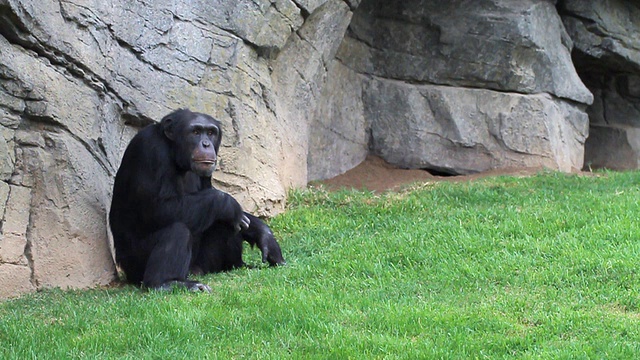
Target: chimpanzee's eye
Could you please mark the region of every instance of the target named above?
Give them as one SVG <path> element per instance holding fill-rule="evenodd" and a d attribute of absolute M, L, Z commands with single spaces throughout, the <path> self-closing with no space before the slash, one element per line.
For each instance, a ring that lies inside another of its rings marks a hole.
<path fill-rule="evenodd" d="M 201 134 L 201 130 L 199 129 L 194 129 L 193 132 L 194 135 L 199 135 Z"/>
<path fill-rule="evenodd" d="M 214 135 L 214 131 L 212 130 L 208 130 L 207 135 L 210 137 Z"/>

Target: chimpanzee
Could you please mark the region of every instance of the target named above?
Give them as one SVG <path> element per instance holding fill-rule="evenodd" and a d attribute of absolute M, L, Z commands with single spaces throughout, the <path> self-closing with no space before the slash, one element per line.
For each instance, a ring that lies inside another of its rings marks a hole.
<path fill-rule="evenodd" d="M 124 272 L 128 282 L 152 289 L 169 289 L 176 285 L 195 291 L 212 291 L 207 285 L 187 279 L 189 272 L 197 274 L 230 270 L 244 265 L 242 258 L 242 241 L 258 246 L 262 253 L 262 260 L 273 266 L 284 263 L 280 247 L 268 226 L 256 217 L 244 212 L 238 202 L 230 195 L 214 188 L 211 183 L 211 177 L 217 165 L 217 158 L 222 136 L 220 123 L 208 115 L 181 108 L 165 116 L 160 123 L 152 124 L 143 129 L 133 138 L 125 151 L 120 167 L 116 175 L 109 218 L 115 249 L 116 261 Z"/>

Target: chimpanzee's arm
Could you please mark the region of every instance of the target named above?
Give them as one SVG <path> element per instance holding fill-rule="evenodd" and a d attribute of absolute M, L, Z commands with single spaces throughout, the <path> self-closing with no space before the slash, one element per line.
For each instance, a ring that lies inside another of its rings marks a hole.
<path fill-rule="evenodd" d="M 244 214 L 240 205 L 232 196 L 216 189 L 205 189 L 196 193 L 166 198 L 156 202 L 156 208 L 152 210 L 154 222 L 162 223 L 183 222 L 194 233 L 201 233 L 213 225 L 216 221 L 227 222 L 238 230 L 247 226 L 243 224 L 244 218 Z"/>

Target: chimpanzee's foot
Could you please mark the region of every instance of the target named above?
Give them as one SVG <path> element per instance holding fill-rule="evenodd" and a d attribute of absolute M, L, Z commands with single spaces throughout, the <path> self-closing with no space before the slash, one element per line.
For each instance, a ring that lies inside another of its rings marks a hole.
<path fill-rule="evenodd" d="M 171 280 L 173 281 L 168 281 L 158 286 L 151 288 L 157 290 L 168 291 L 172 290 L 174 286 L 178 286 L 183 287 L 190 291 L 195 292 L 205 292 L 209 293 L 213 290 L 207 285 L 196 281 L 185 280 L 187 281 Z"/>

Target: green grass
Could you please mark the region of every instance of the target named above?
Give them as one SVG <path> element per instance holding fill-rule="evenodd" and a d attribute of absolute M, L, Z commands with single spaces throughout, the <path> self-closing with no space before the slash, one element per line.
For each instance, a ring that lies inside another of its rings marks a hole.
<path fill-rule="evenodd" d="M 640 357 L 640 279 L 637 272 L 640 259 L 640 172 L 610 173 L 606 172 L 593 177 L 545 173 L 529 178 L 500 177 L 474 182 L 424 184 L 399 193 L 382 195 L 355 191 L 331 193 L 318 189 L 292 192 L 290 209 L 270 222 L 281 243 L 289 265 L 279 268 L 258 267 L 202 277 L 215 291 L 211 294 L 144 292 L 130 286 L 86 291 L 51 290 L 0 303 L 0 359 L 88 358 L 337 359 L 597 358 L 632 359 Z M 259 264 L 259 252 L 248 249 L 248 263 Z"/>

